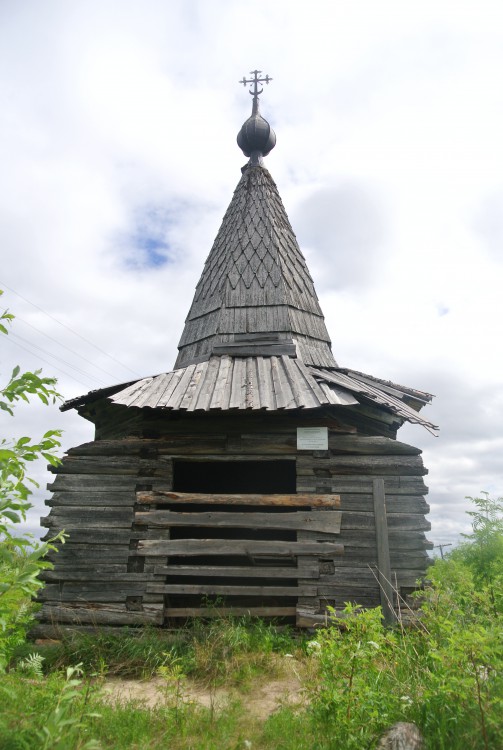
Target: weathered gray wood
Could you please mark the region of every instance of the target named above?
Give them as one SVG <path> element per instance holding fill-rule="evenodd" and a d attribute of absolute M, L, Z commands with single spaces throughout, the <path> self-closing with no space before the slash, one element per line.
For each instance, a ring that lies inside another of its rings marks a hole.
<path fill-rule="evenodd" d="M 380 590 L 381 605 L 385 623 L 389 625 L 396 621 L 396 615 L 393 606 L 393 592 L 391 580 L 391 565 L 389 545 L 384 484 L 384 480 L 377 477 L 374 481 L 374 499 L 377 552 L 378 578 Z"/>
<path fill-rule="evenodd" d="M 349 435 L 336 435 L 329 431 L 329 449 L 334 452 L 377 455 L 420 455 L 422 451 L 414 446 L 389 438 L 381 436 Z"/>
<path fill-rule="evenodd" d="M 136 501 L 136 494 L 135 489 L 133 486 L 130 490 L 126 490 L 122 492 L 92 491 L 87 490 L 71 492 L 55 492 L 51 498 L 45 501 L 46 505 L 54 508 L 65 507 L 80 507 L 91 508 L 104 506 L 122 508 L 131 508 Z"/>
<path fill-rule="evenodd" d="M 392 456 L 382 455 L 377 456 L 365 454 L 359 455 L 331 455 L 329 459 L 321 459 L 307 455 L 299 454 L 297 461 L 297 470 L 299 475 L 315 473 L 317 469 L 327 470 L 332 474 L 354 474 L 360 471 L 365 474 L 394 475 L 422 476 L 428 473 L 423 464 L 421 456 L 417 455 L 396 455 Z"/>
<path fill-rule="evenodd" d="M 333 492 L 341 495 L 345 493 L 356 494 L 372 494 L 374 475 L 366 474 L 345 475 L 341 476 L 334 475 L 326 476 L 312 473 L 303 475 L 298 471 L 297 492 L 303 492 L 316 491 L 316 487 L 323 487 L 328 492 Z M 386 491 L 396 495 L 424 495 L 428 493 L 428 489 L 421 477 L 404 475 L 398 476 L 385 475 L 384 478 Z"/>
<path fill-rule="evenodd" d="M 153 578 L 152 574 L 141 572 L 135 573 L 126 571 L 127 565 L 120 565 L 118 566 L 97 566 L 95 567 L 72 569 L 67 566 L 62 567 L 62 569 L 44 571 L 40 576 L 41 579 L 48 582 L 55 581 L 67 582 L 72 581 L 92 581 L 99 580 L 102 584 L 110 582 L 128 582 L 151 581 Z M 108 569 L 113 567 L 113 571 Z M 115 570 L 118 568 L 122 570 Z"/>
<path fill-rule="evenodd" d="M 285 557 L 306 554 L 315 554 L 320 557 L 339 555 L 343 554 L 344 550 L 343 545 L 329 542 L 305 542 L 301 543 L 281 541 L 245 540 L 206 539 L 185 539 L 181 540 L 158 541 L 152 540 L 140 540 L 138 547 L 138 553 L 146 556 L 155 555 L 179 556 L 226 555 L 247 556 L 251 557 L 263 555 Z"/>
<path fill-rule="evenodd" d="M 161 528 L 180 527 L 233 528 L 266 529 L 286 529 L 291 530 L 306 529 L 334 534 L 340 533 L 341 519 L 341 511 L 327 511 L 322 514 L 318 512 L 274 513 L 204 512 L 188 513 L 159 510 L 135 514 L 135 524 Z"/>
<path fill-rule="evenodd" d="M 145 624 L 162 625 L 163 619 L 163 607 L 156 604 L 144 605 L 143 611 L 128 611 L 125 604 L 104 604 L 96 603 L 89 607 L 82 605 L 61 605 L 57 603 L 45 603 L 39 615 L 49 622 L 61 623 L 90 624 L 130 625 L 135 624 L 140 625 Z"/>
<path fill-rule="evenodd" d="M 296 613 L 296 607 L 283 607 L 279 606 L 275 607 L 269 606 L 245 607 L 224 607 L 213 608 L 203 607 L 166 607 L 165 612 L 166 618 L 202 617 L 207 618 L 218 618 L 229 615 L 236 616 L 271 617 L 283 617 L 294 616 Z"/>
<path fill-rule="evenodd" d="M 430 522 L 425 519 L 423 514 L 387 513 L 388 530 L 413 531 L 417 531 L 430 530 L 431 526 Z M 375 518 L 373 513 L 355 512 L 347 511 L 342 514 L 342 531 L 351 530 L 367 529 L 375 527 Z"/>
<path fill-rule="evenodd" d="M 147 593 L 176 594 L 220 595 L 227 596 L 260 596 L 264 597 L 269 596 L 286 597 L 309 596 L 316 596 L 316 586 L 302 585 L 289 587 L 281 586 L 238 586 L 214 584 L 163 584 L 151 583 L 147 585 Z"/>
<path fill-rule="evenodd" d="M 284 494 L 234 494 L 186 493 L 159 490 L 155 491 L 137 491 L 137 503 L 142 504 L 161 504 L 184 503 L 236 505 L 299 506 L 324 507 L 337 507 L 340 501 L 338 495 L 328 494 L 311 494 L 307 495 L 301 494 L 290 495 Z"/>
<path fill-rule="evenodd" d="M 93 586 L 91 582 L 86 585 L 72 586 L 65 584 L 59 587 L 57 584 L 46 586 L 42 598 L 45 602 L 74 602 L 75 604 L 84 603 L 124 603 L 127 596 L 141 597 L 145 592 L 145 588 L 146 584 L 140 585 L 131 583 L 130 587 L 125 586 L 113 588 L 111 583 L 104 584 L 100 587 Z"/>
<path fill-rule="evenodd" d="M 166 576 L 219 577 L 236 577 L 245 579 L 252 578 L 272 578 L 287 579 L 310 578 L 318 577 L 319 571 L 317 561 L 309 566 L 301 569 L 296 567 L 246 566 L 201 566 L 179 565 L 159 566 L 154 569 L 155 576 Z"/>

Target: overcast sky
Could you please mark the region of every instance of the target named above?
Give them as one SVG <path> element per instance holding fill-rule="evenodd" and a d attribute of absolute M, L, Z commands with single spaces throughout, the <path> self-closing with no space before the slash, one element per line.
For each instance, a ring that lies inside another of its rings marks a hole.
<path fill-rule="evenodd" d="M 422 414 L 442 428 L 437 439 L 418 426 L 402 427 L 398 438 L 424 449 L 434 544 L 453 542 L 469 529 L 465 496 L 487 490 L 494 496 L 502 495 L 503 397 L 501 327 L 503 315 L 503 12 L 502 0 L 310 0 L 22 0 L 0 0 L 0 230 L 2 302 L 17 316 L 11 336 L 0 339 L 2 383 L 16 364 L 57 376 L 65 400 L 105 385 L 170 370 L 197 280 L 246 159 L 236 145 L 236 133 L 250 113 L 251 98 L 238 80 L 256 67 L 274 78 L 261 97 L 261 111 L 277 132 L 277 147 L 266 159 L 313 275 L 339 364 L 437 395 Z M 93 439 L 92 426 L 75 413 L 35 407 L 20 408 L 15 419 L 1 415 L 1 435 L 39 435 L 50 427 L 64 429 L 64 448 Z M 45 494 L 38 494 L 28 525 L 36 532 Z M 50 477 L 41 466 L 36 473 L 43 487 Z"/>

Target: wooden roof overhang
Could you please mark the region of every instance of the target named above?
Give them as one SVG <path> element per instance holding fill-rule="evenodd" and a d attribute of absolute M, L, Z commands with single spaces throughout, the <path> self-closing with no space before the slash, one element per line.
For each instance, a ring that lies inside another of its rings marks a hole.
<path fill-rule="evenodd" d="M 356 407 L 369 402 L 397 416 L 401 422 L 406 421 L 419 424 L 435 434 L 437 426 L 418 415 L 418 410 L 432 399 L 431 395 L 344 368 L 318 368 L 307 366 L 299 359 L 286 356 L 256 357 L 235 357 L 214 355 L 207 361 L 110 388 L 96 391 L 65 403 L 61 409 L 80 408 L 98 400 L 105 399 L 112 404 L 141 409 L 145 408 L 178 412 L 281 411 L 304 409 L 317 409 L 328 406 Z"/>

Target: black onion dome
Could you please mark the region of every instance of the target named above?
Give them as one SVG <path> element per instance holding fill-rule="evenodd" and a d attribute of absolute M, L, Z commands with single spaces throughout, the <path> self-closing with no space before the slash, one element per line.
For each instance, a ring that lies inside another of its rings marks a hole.
<path fill-rule="evenodd" d="M 257 112 L 246 120 L 238 134 L 237 139 L 237 143 L 245 155 L 249 157 L 255 152 L 259 152 L 262 156 L 266 156 L 276 145 L 276 134 L 267 121 Z"/>

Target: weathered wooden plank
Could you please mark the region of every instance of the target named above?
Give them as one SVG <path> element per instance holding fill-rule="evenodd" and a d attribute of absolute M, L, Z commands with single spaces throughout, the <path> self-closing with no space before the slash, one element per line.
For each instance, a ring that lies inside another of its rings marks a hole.
<path fill-rule="evenodd" d="M 367 566 L 365 567 L 359 567 L 343 568 L 335 567 L 334 572 L 330 574 L 322 574 L 319 579 L 320 585 L 332 585 L 336 586 L 343 585 L 351 585 L 356 587 L 363 586 L 377 585 L 377 566 Z M 395 584 L 395 574 L 397 578 L 398 586 L 413 586 L 417 580 L 424 576 L 424 569 L 392 569 L 392 583 Z"/>
<path fill-rule="evenodd" d="M 396 615 L 393 606 L 393 593 L 391 579 L 391 565 L 388 532 L 384 483 L 384 479 L 376 478 L 374 481 L 374 498 L 375 520 L 377 550 L 378 578 L 381 604 L 384 620 L 387 625 L 392 625 L 396 620 Z"/>
<path fill-rule="evenodd" d="M 365 474 L 337 476 L 337 475 L 326 476 L 321 473 L 324 469 L 320 469 L 320 474 L 302 475 L 297 475 L 297 492 L 303 492 L 316 491 L 316 487 L 323 487 L 328 492 L 333 492 L 341 495 L 345 493 L 356 494 L 372 494 L 374 476 Z M 386 493 L 387 491 L 395 495 L 424 495 L 428 493 L 428 489 L 422 478 L 412 476 L 394 476 L 384 475 Z"/>
<path fill-rule="evenodd" d="M 154 570 L 155 576 L 173 576 L 177 578 L 180 576 L 205 577 L 222 577 L 226 578 L 237 577 L 245 579 L 252 578 L 268 578 L 291 579 L 318 577 L 319 571 L 317 561 L 312 563 L 309 567 L 303 567 L 301 570 L 296 567 L 246 566 L 213 566 L 203 565 L 199 566 L 181 565 L 157 566 Z"/>
<path fill-rule="evenodd" d="M 126 437 L 125 438 L 112 440 L 95 440 L 70 448 L 67 452 L 68 456 L 121 456 L 134 455 L 146 457 L 156 457 L 158 454 L 158 440 Z"/>
<path fill-rule="evenodd" d="M 274 557 L 294 556 L 305 554 L 315 554 L 320 557 L 342 555 L 344 551 L 343 545 L 329 542 L 301 542 L 250 540 L 200 539 L 185 539 L 160 541 L 152 540 L 140 540 L 138 544 L 138 554 L 144 555 L 191 556 L 207 555 L 212 556 L 232 555 L 253 557 L 263 555 Z"/>
<path fill-rule="evenodd" d="M 383 436 L 348 435 L 334 434 L 329 430 L 329 446 L 330 450 L 336 453 L 349 453 L 377 455 L 419 455 L 422 451 L 414 446 Z"/>
<path fill-rule="evenodd" d="M 126 542 L 120 541 L 116 544 L 108 544 L 106 539 L 105 544 L 101 542 L 94 543 L 92 537 L 79 541 L 70 538 L 64 546 L 58 545 L 56 551 L 48 553 L 45 558 L 52 562 L 69 558 L 73 558 L 86 561 L 88 562 L 92 560 L 96 565 L 102 561 L 110 563 L 112 557 L 112 561 L 117 564 L 124 562 L 126 563 L 130 552 L 129 537 Z"/>
<path fill-rule="evenodd" d="M 261 606 L 257 607 L 218 607 L 213 608 L 203 607 L 167 607 L 165 610 L 165 615 L 167 619 L 174 618 L 198 617 L 213 618 L 220 618 L 224 616 L 241 616 L 264 617 L 283 617 L 294 616 L 296 613 L 296 607 L 274 607 Z"/>
<path fill-rule="evenodd" d="M 367 454 L 357 455 L 332 455 L 327 459 L 322 459 L 309 455 L 299 454 L 297 458 L 297 475 L 315 474 L 317 469 L 328 471 L 333 475 L 347 474 L 351 475 L 360 472 L 367 474 L 389 475 L 394 476 L 404 474 L 411 476 L 421 476 L 429 473 L 423 464 L 421 456 L 417 455 L 380 455 L 376 456 Z"/>
<path fill-rule="evenodd" d="M 400 495 L 386 494 L 386 501 L 388 513 L 422 514 L 423 515 L 429 513 L 430 507 L 423 496 L 413 495 Z M 373 496 L 370 494 L 356 494 L 344 493 L 341 497 L 341 503 L 340 508 L 342 511 L 363 512 L 374 513 L 373 502 Z"/>
<path fill-rule="evenodd" d="M 51 467 L 55 474 L 96 474 L 125 476 L 130 475 L 136 476 L 140 472 L 154 476 L 172 476 L 171 462 L 158 459 L 144 459 L 139 456 L 78 456 L 72 455 L 64 458 L 62 463 L 57 467 Z"/>
<path fill-rule="evenodd" d="M 126 571 L 127 565 L 109 566 L 102 566 L 90 567 L 86 569 L 81 568 L 73 569 L 66 565 L 54 570 L 45 570 L 40 577 L 43 581 L 60 581 L 65 583 L 69 581 L 86 581 L 91 582 L 97 580 L 103 583 L 112 582 L 128 582 L 149 581 L 153 581 L 153 575 L 148 573 L 142 572 L 135 573 Z M 122 570 L 115 570 L 118 568 Z"/>
<path fill-rule="evenodd" d="M 182 513 L 160 510 L 135 514 L 135 524 L 161 528 L 180 527 L 232 528 L 295 530 L 302 529 L 338 534 L 341 526 L 341 511 L 282 513 L 268 513 L 210 512 Z"/>
<path fill-rule="evenodd" d="M 226 596 L 276 596 L 281 597 L 316 596 L 316 586 L 302 585 L 289 587 L 285 586 L 261 586 L 243 585 L 237 586 L 213 584 L 163 584 L 151 583 L 147 585 L 147 593 L 174 594 L 221 595 Z"/>
<path fill-rule="evenodd" d="M 57 474 L 54 482 L 47 485 L 48 490 L 53 491 L 66 490 L 67 492 L 74 491 L 82 492 L 86 490 L 100 491 L 107 490 L 117 492 L 123 490 L 128 490 L 135 487 L 139 480 L 134 476 L 124 477 L 120 475 L 112 475 L 108 476 L 103 474 L 98 475 L 90 474 Z M 153 483 L 154 478 L 142 478 L 141 482 Z M 155 478 L 158 484 L 159 479 Z"/>
<path fill-rule="evenodd" d="M 87 623 L 92 624 L 130 625 L 134 624 L 139 625 L 146 624 L 161 625 L 163 621 L 163 607 L 154 604 L 144 605 L 142 611 L 127 611 L 125 604 L 104 604 L 96 603 L 89 607 L 78 605 L 65 605 L 45 603 L 39 615 L 39 619 L 43 618 L 50 622 L 83 624 Z"/>
<path fill-rule="evenodd" d="M 94 507 L 111 506 L 124 509 L 132 507 L 136 501 L 136 496 L 135 487 L 129 489 L 122 492 L 92 491 L 87 490 L 71 492 L 55 492 L 51 498 L 45 501 L 45 505 L 56 508 L 61 506 Z"/>
<path fill-rule="evenodd" d="M 238 505 L 295 506 L 326 507 L 337 507 L 340 501 L 338 495 L 328 494 L 245 494 L 185 493 L 162 490 L 137 492 L 137 502 L 144 505 L 153 504 L 165 504 L 180 503 Z"/>
<path fill-rule="evenodd" d="M 398 531 L 426 531 L 431 529 L 431 523 L 426 520 L 422 514 L 411 514 L 399 513 L 393 514 L 387 513 L 388 529 Z M 341 531 L 375 528 L 375 513 L 370 513 L 346 511 L 342 513 Z"/>
<path fill-rule="evenodd" d="M 84 603 L 124 603 L 128 596 L 142 597 L 145 592 L 146 583 L 141 586 L 131 584 L 130 588 L 124 587 L 113 589 L 103 586 L 100 588 L 93 588 L 91 584 L 84 586 L 68 588 L 66 584 L 61 587 L 56 584 L 52 585 L 46 586 L 42 596 L 40 598 L 47 602 L 74 602 L 75 604 Z"/>
<path fill-rule="evenodd" d="M 70 543 L 87 543 L 91 545 L 100 544 L 121 545 L 128 544 L 133 537 L 131 530 L 126 527 L 118 528 L 109 528 L 108 524 L 103 524 L 101 528 L 97 526 L 89 525 L 82 527 L 75 526 L 71 528 L 65 527 L 68 538 L 65 551 L 67 551 Z M 50 527 L 54 530 L 61 527 L 56 525 Z"/>
<path fill-rule="evenodd" d="M 133 509 L 132 505 L 126 506 L 108 506 L 104 504 L 97 506 L 89 507 L 84 504 L 81 506 L 59 506 L 51 510 L 51 517 L 55 518 L 59 517 L 71 519 L 81 519 L 85 518 L 111 520 L 127 519 L 131 522 L 133 518 Z"/>

